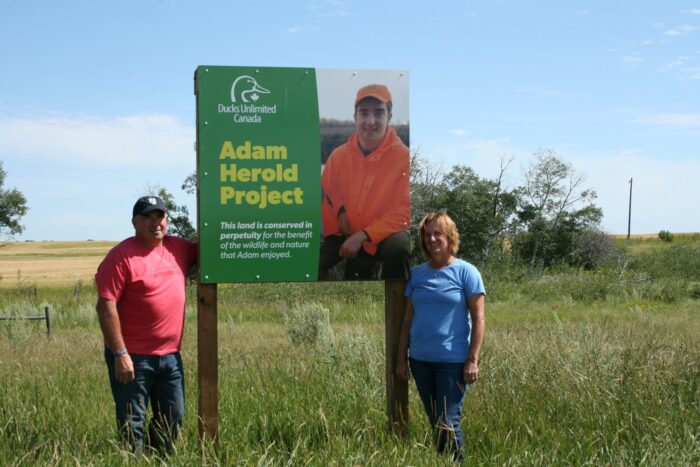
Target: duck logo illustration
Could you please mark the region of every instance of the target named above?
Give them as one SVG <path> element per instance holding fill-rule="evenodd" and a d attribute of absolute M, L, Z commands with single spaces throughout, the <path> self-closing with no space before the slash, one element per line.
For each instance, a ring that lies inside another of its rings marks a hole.
<path fill-rule="evenodd" d="M 255 78 L 247 75 L 244 75 L 237 78 L 233 83 L 231 89 L 231 99 L 233 103 L 241 102 L 246 103 L 252 102 L 255 103 L 260 98 L 260 94 L 268 94 L 271 92 L 258 84 Z"/>

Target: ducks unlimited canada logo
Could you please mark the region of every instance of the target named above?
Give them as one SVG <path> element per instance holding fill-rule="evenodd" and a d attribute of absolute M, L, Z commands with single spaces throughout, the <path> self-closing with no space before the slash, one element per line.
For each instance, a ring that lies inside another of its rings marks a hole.
<path fill-rule="evenodd" d="M 256 81 L 254 77 L 247 75 L 243 75 L 238 77 L 232 82 L 230 94 L 232 104 L 228 105 L 222 104 L 218 104 L 218 113 L 232 113 L 234 121 L 238 123 L 261 123 L 264 114 L 277 114 L 277 105 L 267 105 L 257 102 L 264 99 L 272 93 Z"/>

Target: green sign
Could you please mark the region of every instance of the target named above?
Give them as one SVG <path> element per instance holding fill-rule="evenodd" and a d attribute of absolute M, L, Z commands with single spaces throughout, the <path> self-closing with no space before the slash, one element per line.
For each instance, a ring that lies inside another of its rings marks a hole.
<path fill-rule="evenodd" d="M 201 66 L 196 70 L 198 170 L 199 188 L 200 281 L 204 283 L 249 282 L 316 281 L 317 276 L 321 226 L 319 207 L 321 203 L 320 170 L 319 117 L 315 69 L 309 68 L 268 68 Z"/>
<path fill-rule="evenodd" d="M 198 222 L 200 249 L 200 279 L 201 283 L 406 279 L 410 255 L 410 202 L 408 72 L 399 70 L 356 70 L 297 68 L 199 66 L 196 71 L 197 129 Z"/>

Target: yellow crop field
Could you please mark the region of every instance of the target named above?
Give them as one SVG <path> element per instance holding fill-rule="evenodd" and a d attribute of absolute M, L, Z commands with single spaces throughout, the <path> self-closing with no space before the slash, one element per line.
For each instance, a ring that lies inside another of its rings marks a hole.
<path fill-rule="evenodd" d="M 77 241 L 75 242 L 35 242 L 9 243 L 0 247 L 0 288 L 14 287 L 19 283 L 40 286 L 62 286 L 75 284 L 79 281 L 88 282 L 92 281 L 97 267 L 105 255 L 116 243 L 111 241 Z"/>
<path fill-rule="evenodd" d="M 636 240 L 658 240 L 659 238 L 658 233 L 650 233 L 648 234 L 631 234 L 629 239 Z M 696 232 L 686 232 L 676 233 L 672 233 L 674 237 L 679 239 L 686 238 L 696 238 L 700 235 Z M 617 239 L 626 239 L 628 234 L 610 234 L 611 237 Z"/>

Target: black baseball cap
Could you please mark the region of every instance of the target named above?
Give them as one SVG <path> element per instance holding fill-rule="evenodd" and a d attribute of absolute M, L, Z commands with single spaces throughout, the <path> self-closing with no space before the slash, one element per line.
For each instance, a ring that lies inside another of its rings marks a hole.
<path fill-rule="evenodd" d="M 135 204 L 133 208 L 133 216 L 142 215 L 146 215 L 151 212 L 155 210 L 159 210 L 163 212 L 167 215 L 169 214 L 162 199 L 156 196 L 145 196 L 138 199 Z"/>

